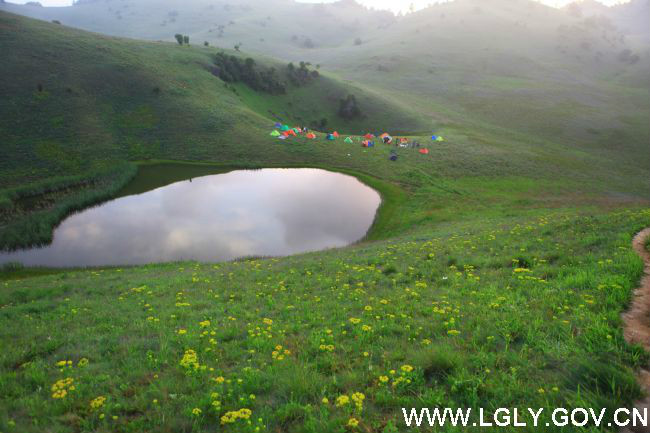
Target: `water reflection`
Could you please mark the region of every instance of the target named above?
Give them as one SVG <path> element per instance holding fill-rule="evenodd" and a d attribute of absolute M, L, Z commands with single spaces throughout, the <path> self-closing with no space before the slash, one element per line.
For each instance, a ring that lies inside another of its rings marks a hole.
<path fill-rule="evenodd" d="M 347 245 L 363 237 L 370 226 L 380 202 L 379 194 L 352 177 L 316 169 L 264 169 L 255 171 L 241 170 L 179 182 L 144 193 L 120 198 L 69 217 L 55 230 L 53 243 L 47 247 L 0 254 L 0 262 L 19 261 L 26 265 L 63 266 L 91 266 L 137 264 L 182 260 L 221 261 L 251 255 L 285 255 Z"/>

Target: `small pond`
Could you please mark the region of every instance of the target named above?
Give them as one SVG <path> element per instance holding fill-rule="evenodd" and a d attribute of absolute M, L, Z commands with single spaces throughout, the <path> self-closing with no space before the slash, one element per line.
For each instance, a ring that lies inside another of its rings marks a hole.
<path fill-rule="evenodd" d="M 188 260 L 208 262 L 224 261 L 247 256 L 281 256 L 348 245 L 362 239 L 372 224 L 380 202 L 379 194 L 353 177 L 318 169 L 281 169 L 237 170 L 225 173 L 204 175 L 206 169 L 154 166 L 143 167 L 137 177 L 116 199 L 69 216 L 55 229 L 52 243 L 48 246 L 10 252 L 0 252 L 0 263 L 19 262 L 27 266 L 70 267 L 129 265 Z"/>

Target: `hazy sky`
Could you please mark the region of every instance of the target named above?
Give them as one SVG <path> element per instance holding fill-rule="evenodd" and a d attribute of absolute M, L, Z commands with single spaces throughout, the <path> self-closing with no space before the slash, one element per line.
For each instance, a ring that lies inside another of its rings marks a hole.
<path fill-rule="evenodd" d="M 404 11 L 408 10 L 410 4 L 413 3 L 416 8 L 420 8 L 436 2 L 436 0 L 357 0 L 362 4 L 379 9 L 389 9 L 395 11 L 403 10 Z M 36 0 L 45 6 L 66 6 L 71 4 L 73 0 Z M 574 0 L 538 0 L 544 3 L 554 6 L 562 6 Z M 609 5 L 626 2 L 630 0 L 597 0 L 603 3 Z M 330 2 L 335 0 L 299 0 L 299 1 L 313 3 Z M 25 3 L 30 0 L 8 0 L 9 2 L 16 3 Z"/>

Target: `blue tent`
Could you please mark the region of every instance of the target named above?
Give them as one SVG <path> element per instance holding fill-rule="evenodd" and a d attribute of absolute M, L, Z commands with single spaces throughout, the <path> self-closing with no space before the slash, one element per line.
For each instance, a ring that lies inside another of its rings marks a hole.
<path fill-rule="evenodd" d="M 335 140 L 335 136 L 332 134 L 328 134 L 327 136 L 327 140 Z"/>
<path fill-rule="evenodd" d="M 283 126 L 282 123 L 276 122 L 274 126 L 276 128 L 281 128 Z"/>
<path fill-rule="evenodd" d="M 434 135 L 430 138 L 434 141 L 437 141 L 438 140 L 438 136 Z"/>

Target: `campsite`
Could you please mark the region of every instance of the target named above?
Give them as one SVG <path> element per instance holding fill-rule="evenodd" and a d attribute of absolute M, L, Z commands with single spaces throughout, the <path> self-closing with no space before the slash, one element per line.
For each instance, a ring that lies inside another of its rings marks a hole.
<path fill-rule="evenodd" d="M 334 1 L 86 0 L 65 4 L 0 1 L 0 308 L 0 433 L 171 432 L 391 433 L 412 431 L 422 408 L 471 409 L 467 426 L 430 425 L 424 416 L 420 431 L 620 432 L 622 420 L 638 424 L 650 391 L 642 379 L 650 369 L 650 314 L 646 303 L 650 216 L 650 33 L 647 1 L 558 3 L 523 0 L 420 2 Z M 498 408 L 517 409 L 523 427 L 515 427 Z M 589 416 L 582 425 L 581 407 L 605 414 L 599 423 Z M 566 426 L 551 415 L 556 408 L 568 409 Z M 526 408 L 541 409 L 538 427 Z"/>

